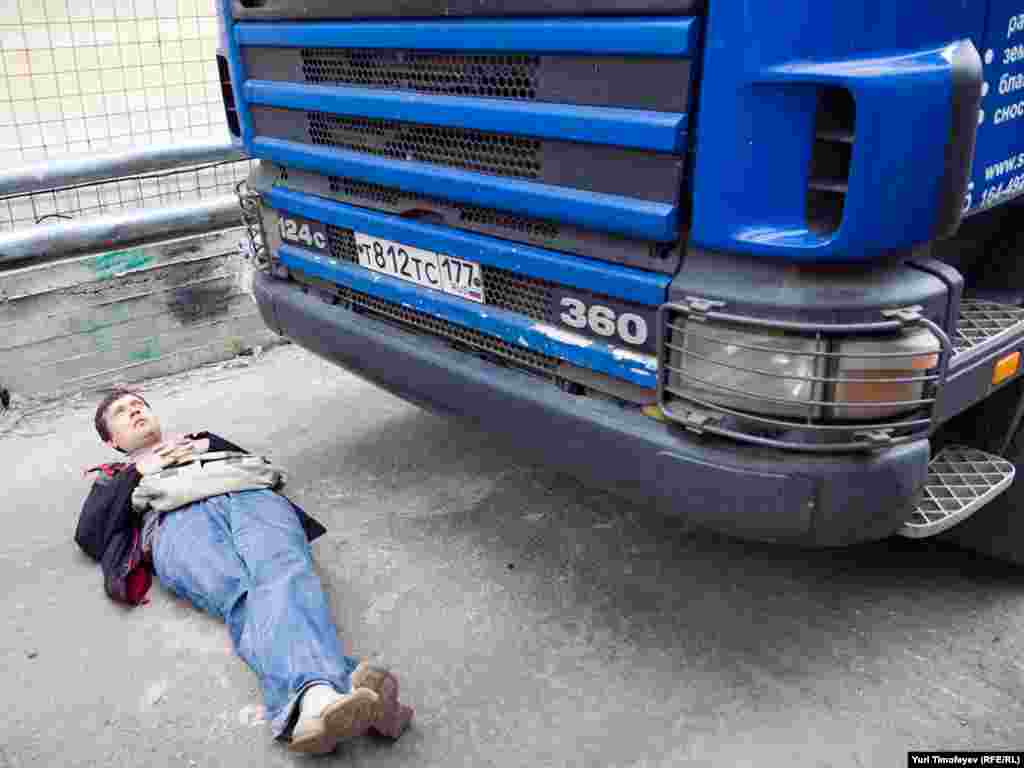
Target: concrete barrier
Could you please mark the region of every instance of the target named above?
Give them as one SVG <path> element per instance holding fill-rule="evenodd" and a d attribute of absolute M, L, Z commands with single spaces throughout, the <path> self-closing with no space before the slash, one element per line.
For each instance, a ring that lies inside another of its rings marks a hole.
<path fill-rule="evenodd" d="M 230 358 L 246 350 L 279 342 L 280 338 L 264 326 L 248 288 L 251 265 L 241 255 L 246 236 L 244 227 L 53 262 L 0 272 L 0 388 L 28 398 L 99 388 L 116 383 L 130 383 Z"/>

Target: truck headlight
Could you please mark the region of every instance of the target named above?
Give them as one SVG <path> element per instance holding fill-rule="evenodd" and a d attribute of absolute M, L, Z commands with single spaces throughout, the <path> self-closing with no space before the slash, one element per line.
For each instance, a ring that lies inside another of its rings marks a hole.
<path fill-rule="evenodd" d="M 815 380 L 825 342 L 816 338 L 782 332 L 763 331 L 752 332 L 728 325 L 708 322 L 688 324 L 682 347 L 672 345 L 669 365 L 674 369 L 669 376 L 669 388 L 679 394 L 737 410 L 794 418 L 820 417 L 820 406 L 814 402 L 822 399 L 823 386 Z"/>
<path fill-rule="evenodd" d="M 880 420 L 920 408 L 924 397 L 927 373 L 938 365 L 941 345 L 932 332 L 922 328 L 894 338 L 851 340 L 842 341 L 838 346 L 837 382 L 833 399 L 838 405 L 834 408 L 833 417 L 838 420 Z M 852 407 L 847 404 L 864 403 L 859 407 Z"/>
<path fill-rule="evenodd" d="M 941 344 L 929 330 L 922 328 L 882 337 L 841 338 L 748 327 L 712 321 L 690 322 L 682 335 L 669 340 L 667 389 L 673 394 L 736 411 L 815 423 L 850 421 L 882 421 L 926 406 L 928 372 L 939 364 Z"/>

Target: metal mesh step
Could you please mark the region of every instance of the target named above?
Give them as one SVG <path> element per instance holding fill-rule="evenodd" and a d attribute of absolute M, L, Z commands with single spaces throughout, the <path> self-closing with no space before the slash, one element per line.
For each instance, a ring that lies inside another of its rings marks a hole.
<path fill-rule="evenodd" d="M 912 538 L 921 538 L 933 536 L 963 521 L 995 498 L 1012 483 L 1015 473 L 1014 465 L 1003 458 L 968 447 L 954 446 L 943 449 L 929 464 L 928 475 L 922 496 L 910 518 L 899 531 L 900 535 Z"/>
<path fill-rule="evenodd" d="M 999 304 L 994 302 L 970 299 L 966 299 L 961 302 L 959 322 L 956 332 L 952 339 L 955 354 L 963 353 L 990 339 L 1007 332 L 1024 321 L 1024 309 L 1010 305 Z"/>

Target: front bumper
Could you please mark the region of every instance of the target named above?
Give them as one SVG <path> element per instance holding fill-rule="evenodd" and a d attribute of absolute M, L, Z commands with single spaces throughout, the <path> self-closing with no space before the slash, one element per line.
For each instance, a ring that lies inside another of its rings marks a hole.
<path fill-rule="evenodd" d="M 437 412 L 469 419 L 527 452 L 529 459 L 572 474 L 585 481 L 664 512 L 680 513 L 697 524 L 743 538 L 817 546 L 845 545 L 892 535 L 906 520 L 927 474 L 929 443 L 923 439 L 871 453 L 816 456 L 740 444 L 709 436 L 697 437 L 672 424 L 660 422 L 608 401 L 571 395 L 517 370 L 502 367 L 456 350 L 432 337 L 414 334 L 321 300 L 298 285 L 260 272 L 255 276 L 254 293 L 263 318 L 272 329 L 302 346 L 401 397 Z"/>

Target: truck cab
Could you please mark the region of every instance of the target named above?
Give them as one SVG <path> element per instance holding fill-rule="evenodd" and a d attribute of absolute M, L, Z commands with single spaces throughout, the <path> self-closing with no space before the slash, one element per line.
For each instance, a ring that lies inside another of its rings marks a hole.
<path fill-rule="evenodd" d="M 988 513 L 1010 515 L 1021 412 L 1020 358 L 1024 340 L 1024 272 L 1019 267 L 1024 216 L 1015 198 L 1024 192 L 1024 12 L 1012 3 L 753 3 L 713 0 L 221 0 L 221 77 L 229 125 L 237 143 L 260 164 L 239 194 L 257 269 L 253 292 L 266 323 L 281 335 L 416 404 L 477 423 L 531 457 L 655 508 L 738 537 L 832 547 L 891 536 L 945 536 Z"/>

